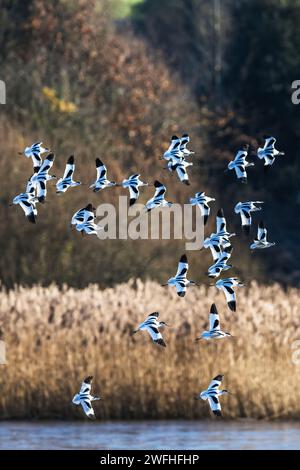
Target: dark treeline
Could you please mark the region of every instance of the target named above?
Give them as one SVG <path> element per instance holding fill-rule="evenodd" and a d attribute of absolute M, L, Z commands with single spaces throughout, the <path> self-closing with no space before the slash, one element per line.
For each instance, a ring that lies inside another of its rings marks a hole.
<path fill-rule="evenodd" d="M 121 190 L 111 189 L 95 195 L 86 187 L 72 189 L 61 197 L 56 197 L 55 190 L 49 183 L 48 202 L 40 208 L 37 227 L 28 225 L 19 208 L 7 206 L 13 197 L 24 190 L 25 183 L 31 172 L 31 162 L 17 152 L 34 141 L 42 140 L 56 152 L 55 173 L 60 176 L 67 157 L 75 152 L 78 179 L 90 184 L 95 176 L 94 159 L 99 155 L 107 164 L 110 178 L 119 181 L 138 170 L 146 180 L 160 179 L 167 184 L 169 199 L 183 203 L 196 191 L 203 190 L 217 198 L 208 232 L 214 228 L 214 216 L 218 207 L 223 206 L 233 229 L 239 231 L 239 219 L 231 214 L 233 207 L 239 200 L 262 199 L 266 202 L 263 216 L 269 228 L 270 238 L 278 244 L 274 250 L 251 256 L 248 249 L 249 240 L 236 238 L 233 264 L 238 266 L 234 273 L 247 278 L 295 283 L 299 281 L 298 261 L 299 223 L 297 216 L 299 209 L 299 108 L 291 103 L 291 83 L 298 78 L 300 67 L 299 42 L 300 0 L 163 0 L 146 0 L 135 7 L 130 18 L 115 23 L 113 7 L 118 3 L 104 0 L 56 1 L 35 0 L 17 1 L 0 0 L 0 77 L 7 85 L 7 105 L 0 107 L 1 153 L 0 169 L 1 179 L 0 278 L 4 285 L 59 282 L 82 286 L 94 281 L 106 286 L 133 277 L 151 277 L 163 280 L 174 272 L 177 257 L 183 252 L 183 242 L 126 242 L 83 239 L 68 227 L 73 212 L 88 202 L 115 202 Z M 265 133 L 273 133 L 278 139 L 278 146 L 287 156 L 276 162 L 268 175 L 263 174 L 261 161 L 249 174 L 249 185 L 240 187 L 232 174 L 224 175 L 223 170 L 241 143 L 249 142 L 254 150 Z M 193 168 L 190 188 L 185 187 L 161 169 L 163 165 L 158 159 L 172 134 L 186 131 L 193 137 L 191 147 L 197 150 L 201 165 Z M 190 254 L 193 277 L 202 278 L 210 262 L 210 255 L 204 251 Z M 150 188 L 142 192 L 141 201 L 145 202 L 152 194 Z"/>

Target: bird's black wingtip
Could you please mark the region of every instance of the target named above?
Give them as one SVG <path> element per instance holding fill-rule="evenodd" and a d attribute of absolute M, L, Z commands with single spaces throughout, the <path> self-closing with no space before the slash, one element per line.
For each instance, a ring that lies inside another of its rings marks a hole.
<path fill-rule="evenodd" d="M 224 376 L 223 374 L 218 374 L 217 376 L 213 378 L 213 380 L 218 381 L 222 381 L 222 380 Z"/>
<path fill-rule="evenodd" d="M 185 296 L 185 292 L 178 292 L 178 296 L 180 297 L 184 297 Z"/>
<path fill-rule="evenodd" d="M 93 376 L 87 376 L 84 380 L 83 382 L 87 384 L 90 384 L 93 380 Z"/>
<path fill-rule="evenodd" d="M 228 304 L 228 306 L 230 310 L 235 312 L 236 310 L 236 302 L 234 301 L 229 301 Z"/>
<path fill-rule="evenodd" d="M 136 199 L 135 198 L 131 198 L 129 204 L 130 207 L 134 205 L 136 201 Z"/>
<path fill-rule="evenodd" d="M 33 224 L 36 224 L 36 218 L 34 214 L 31 214 L 27 216 L 28 221 Z"/>
<path fill-rule="evenodd" d="M 249 235 L 250 233 L 250 225 L 244 225 L 242 226 L 243 232 L 245 235 Z"/>
<path fill-rule="evenodd" d="M 213 314 L 218 314 L 217 308 L 214 302 L 211 306 L 210 313 Z"/>
<path fill-rule="evenodd" d="M 183 254 L 180 258 L 180 262 L 183 263 L 187 263 L 188 262 L 186 254 Z"/>
<path fill-rule="evenodd" d="M 179 139 L 177 135 L 173 135 L 171 139 L 172 141 L 177 140 Z"/>
<path fill-rule="evenodd" d="M 96 164 L 96 167 L 99 167 L 103 165 L 102 160 L 101 162 L 100 158 L 97 157 L 95 160 Z"/>
<path fill-rule="evenodd" d="M 68 159 L 67 164 L 74 164 L 74 155 L 71 155 Z"/>
<path fill-rule="evenodd" d="M 204 227 L 207 223 L 208 219 L 208 215 L 204 215 L 203 220 L 204 218 L 203 223 L 204 221 Z"/>
<path fill-rule="evenodd" d="M 262 221 L 259 222 L 259 227 L 260 229 L 264 229 L 265 227 L 264 222 Z"/>
<path fill-rule="evenodd" d="M 158 187 L 162 185 L 161 184 L 158 180 L 155 180 L 154 183 L 154 187 Z"/>
<path fill-rule="evenodd" d="M 220 208 L 217 213 L 217 217 L 222 217 L 223 218 L 224 217 L 224 213 L 222 208 Z"/>
<path fill-rule="evenodd" d="M 214 415 L 218 417 L 222 417 L 222 414 L 220 410 L 213 410 Z"/>

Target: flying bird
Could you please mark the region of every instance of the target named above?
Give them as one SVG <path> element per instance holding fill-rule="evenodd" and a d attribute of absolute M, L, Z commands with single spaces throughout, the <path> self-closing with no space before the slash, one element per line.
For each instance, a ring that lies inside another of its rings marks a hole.
<path fill-rule="evenodd" d="M 180 148 L 181 140 L 178 136 L 174 135 L 173 135 L 171 139 L 171 142 L 169 148 L 165 151 L 163 155 L 160 159 L 164 159 L 168 161 L 171 159 L 173 159 L 175 157 L 179 157 L 183 156 L 183 152 L 180 151 Z"/>
<path fill-rule="evenodd" d="M 261 209 L 262 208 L 257 205 L 265 203 L 262 201 L 250 201 L 246 202 L 241 202 L 237 203 L 234 209 L 234 210 L 236 214 L 240 214 L 241 219 L 242 229 L 246 234 L 249 234 L 252 221 L 251 212 L 260 211 Z"/>
<path fill-rule="evenodd" d="M 237 178 L 243 183 L 247 183 L 247 175 L 246 168 L 251 167 L 249 166 L 254 166 L 254 163 L 248 163 L 246 159 L 248 155 L 249 144 L 245 145 L 244 145 L 242 149 L 238 151 L 233 161 L 229 162 L 227 171 L 230 170 L 235 170 Z"/>
<path fill-rule="evenodd" d="M 93 376 L 87 376 L 82 383 L 81 388 L 79 393 L 75 395 L 72 401 L 73 404 L 82 406 L 84 412 L 88 418 L 92 419 L 96 419 L 94 411 L 91 402 L 93 401 L 97 401 L 101 399 L 100 397 L 95 397 L 91 395 L 91 385 L 93 380 Z"/>
<path fill-rule="evenodd" d="M 134 174 L 128 177 L 128 179 L 124 179 L 122 183 L 121 184 L 117 184 L 117 186 L 122 186 L 123 188 L 127 188 L 129 189 L 130 201 L 129 205 L 132 206 L 137 200 L 139 196 L 139 187 L 145 186 L 149 186 L 149 183 L 144 182 L 140 180 L 140 174 Z"/>
<path fill-rule="evenodd" d="M 46 185 L 48 181 L 56 178 L 56 175 L 49 175 L 49 171 L 53 165 L 54 159 L 55 157 L 53 153 L 50 153 L 45 159 L 40 167 L 32 176 L 28 184 L 29 187 L 34 187 L 37 194 L 37 198 L 40 203 L 44 203 L 47 194 L 47 190 Z"/>
<path fill-rule="evenodd" d="M 215 284 L 216 288 L 223 291 L 225 295 L 229 309 L 232 311 L 236 311 L 236 295 L 234 289 L 234 287 L 239 286 L 244 286 L 244 284 L 240 282 L 238 278 L 232 277 L 231 278 L 227 278 L 218 280 Z"/>
<path fill-rule="evenodd" d="M 24 212 L 26 217 L 27 217 L 28 221 L 34 224 L 36 223 L 36 219 L 37 213 L 36 204 L 37 200 L 35 196 L 35 191 L 33 187 L 32 187 L 29 192 L 22 193 L 15 197 L 14 198 L 12 203 L 16 205 L 20 205 Z"/>
<path fill-rule="evenodd" d="M 215 201 L 215 199 L 205 195 L 205 192 L 197 192 L 193 198 L 190 198 L 190 202 L 191 206 L 196 205 L 200 208 L 201 214 L 204 219 L 204 225 L 206 225 L 210 211 L 209 203 Z"/>
<path fill-rule="evenodd" d="M 220 238 L 221 242 L 221 246 L 224 248 L 228 246 L 230 244 L 229 239 L 230 238 L 236 235 L 235 233 L 231 233 L 227 231 L 227 225 L 223 210 L 224 209 L 219 209 L 217 213 L 216 220 L 216 226 L 217 234 Z"/>
<path fill-rule="evenodd" d="M 85 217 L 85 213 L 88 212 L 95 212 L 95 209 L 91 203 L 88 204 L 88 205 L 78 210 L 73 216 L 71 222 L 71 226 L 74 225 L 76 225 L 83 222 Z"/>
<path fill-rule="evenodd" d="M 195 341 L 198 341 L 202 339 L 208 340 L 217 339 L 221 339 L 223 338 L 232 336 L 231 334 L 227 332 L 223 332 L 220 328 L 220 321 L 219 316 L 216 305 L 212 303 L 209 316 L 209 329 L 208 331 L 204 331 L 199 337 L 197 337 Z"/>
<path fill-rule="evenodd" d="M 253 240 L 255 241 L 250 245 L 250 250 L 259 249 L 265 249 L 275 245 L 275 242 L 268 242 L 267 239 L 267 230 L 265 227 L 263 222 L 261 221 L 259 224 L 257 234 L 257 238 Z"/>
<path fill-rule="evenodd" d="M 76 230 L 80 232 L 84 235 L 84 233 L 88 235 L 92 235 L 93 234 L 97 235 L 99 230 L 103 228 L 95 223 L 95 219 L 94 208 L 92 208 L 90 203 L 84 210 L 83 217 L 83 221 L 76 224 Z M 77 216 L 77 221 L 78 219 L 78 214 Z"/>
<path fill-rule="evenodd" d="M 174 159 L 170 159 L 170 160 L 167 167 L 171 172 L 176 171 L 180 181 L 186 185 L 190 185 L 189 178 L 187 172 L 187 167 L 193 165 L 193 163 L 189 162 L 188 162 L 183 158 L 176 161 Z"/>
<path fill-rule="evenodd" d="M 230 393 L 227 389 L 219 390 L 220 385 L 222 380 L 224 376 L 222 375 L 218 375 L 213 378 L 207 389 L 203 391 L 198 395 L 194 398 L 196 399 L 208 400 L 209 405 L 212 412 L 217 416 L 222 416 L 221 411 L 221 407 L 219 399 L 220 396 Z"/>
<path fill-rule="evenodd" d="M 145 321 L 140 324 L 137 329 L 133 330 L 132 334 L 134 334 L 141 330 L 142 331 L 146 330 L 149 334 L 153 342 L 160 345 L 161 346 L 166 347 L 166 344 L 163 338 L 161 333 L 159 332 L 159 328 L 164 328 L 162 327 L 168 326 L 167 323 L 158 320 L 159 314 L 159 312 L 153 312 L 147 317 Z"/>
<path fill-rule="evenodd" d="M 99 158 L 96 158 L 96 165 L 97 175 L 95 183 L 93 183 L 90 187 L 91 189 L 92 187 L 94 192 L 97 192 L 104 189 L 108 187 L 116 186 L 116 182 L 112 182 L 107 179 L 107 168 Z"/>
<path fill-rule="evenodd" d="M 81 182 L 77 182 L 73 180 L 73 176 L 75 168 L 74 155 L 70 156 L 67 162 L 64 173 L 62 178 L 61 178 L 57 181 L 56 186 L 57 191 L 56 191 L 58 194 L 66 192 L 69 187 L 73 187 L 81 185 Z"/>
<path fill-rule="evenodd" d="M 259 159 L 264 159 L 264 169 L 267 170 L 272 166 L 277 156 L 282 156 L 286 154 L 282 151 L 278 151 L 275 147 L 276 140 L 274 137 L 265 135 L 264 137 L 263 135 L 264 141 L 265 139 L 264 147 L 259 147 L 257 151 L 257 155 Z"/>
<path fill-rule="evenodd" d="M 226 271 L 232 267 L 232 265 L 227 264 L 228 261 L 231 256 L 232 251 L 232 247 L 233 246 L 229 245 L 223 249 L 220 253 L 218 258 L 212 266 L 210 266 L 207 273 L 209 277 L 214 278 L 219 277 L 222 271 Z"/>
<path fill-rule="evenodd" d="M 155 190 L 155 194 L 154 195 L 151 199 L 147 201 L 146 206 L 146 208 L 148 212 L 155 208 L 160 207 L 166 207 L 166 206 L 170 207 L 173 203 L 166 201 L 164 197 L 166 192 L 166 186 L 156 180 L 154 183 Z"/>
<path fill-rule="evenodd" d="M 195 281 L 189 280 L 187 279 L 188 265 L 187 257 L 185 254 L 181 256 L 178 266 L 177 272 L 175 276 L 176 277 L 171 277 L 167 282 L 167 283 L 162 285 L 163 287 L 166 286 L 175 286 L 178 296 L 183 297 L 185 296 L 187 287 L 193 286 L 197 285 Z"/>
<path fill-rule="evenodd" d="M 30 146 L 25 148 L 23 152 L 19 152 L 19 155 L 23 155 L 28 158 L 32 158 L 33 165 L 34 169 L 39 169 L 42 164 L 42 160 L 41 155 L 46 152 L 47 152 L 51 151 L 47 148 L 44 148 L 42 142 L 36 142 Z"/>

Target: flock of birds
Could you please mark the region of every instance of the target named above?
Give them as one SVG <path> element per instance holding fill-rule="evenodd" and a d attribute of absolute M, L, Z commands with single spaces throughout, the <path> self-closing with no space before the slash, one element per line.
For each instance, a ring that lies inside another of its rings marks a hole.
<path fill-rule="evenodd" d="M 25 192 L 18 195 L 13 199 L 13 203 L 21 206 L 28 220 L 32 223 L 36 223 L 37 212 L 36 203 L 44 203 L 47 195 L 47 182 L 57 177 L 48 173 L 54 164 L 55 155 L 41 142 L 37 142 L 19 153 L 33 160 L 33 173 L 27 182 Z M 228 263 L 232 254 L 231 238 L 236 234 L 229 232 L 223 210 L 219 208 L 216 218 L 216 231 L 204 240 L 203 248 L 210 249 L 213 261 L 207 272 L 208 277 L 215 279 L 233 266 Z M 186 159 L 195 154 L 187 148 L 190 139 L 188 133 L 181 137 L 173 136 L 169 147 L 159 159 L 167 161 L 167 170 L 177 173 L 179 180 L 186 185 L 190 185 L 187 168 L 194 164 Z M 139 196 L 139 187 L 152 186 L 152 184 L 140 180 L 140 174 L 133 174 L 119 184 L 107 179 L 107 168 L 98 157 L 96 163 L 96 181 L 89 187 L 95 192 L 114 186 L 121 186 L 129 190 L 130 207 L 136 202 Z M 101 227 L 95 223 L 95 207 L 90 203 L 73 214 L 70 226 L 75 226 L 77 231 L 87 235 L 96 234 Z M 196 282 L 187 278 L 188 262 L 186 253 L 180 258 L 175 276 L 170 278 L 163 286 L 174 286 L 179 297 L 184 297 L 188 287 L 197 286 Z M 166 348 L 161 330 L 169 325 L 159 319 L 159 312 L 152 312 L 131 334 L 146 330 L 154 343 Z M 198 394 L 196 399 L 208 400 L 212 412 L 217 416 L 221 416 L 220 396 L 230 393 L 226 390 L 219 390 L 223 375 L 217 375 L 205 390 Z M 81 405 L 86 415 L 95 420 L 95 415 L 91 402 L 101 398 L 90 395 L 93 376 L 84 379 L 79 392 L 73 399 L 74 405 Z M 228 307 L 232 311 L 236 311 L 236 288 L 244 285 L 237 277 L 230 277 L 217 280 L 211 285 L 224 292 Z M 252 222 L 252 213 L 261 210 L 262 201 L 237 202 L 233 212 L 240 215 L 242 228 L 245 234 L 249 235 Z M 247 169 L 255 164 L 247 161 L 249 146 L 245 144 L 238 152 L 225 171 L 235 170 L 237 179 L 243 183 L 247 183 Z M 209 316 L 209 330 L 203 332 L 196 340 L 210 340 L 231 337 L 230 333 L 221 330 L 219 316 L 216 305 L 212 304 Z M 83 183 L 74 180 L 75 162 L 73 154 L 67 161 L 63 176 L 56 181 L 56 194 L 62 194 L 72 187 L 79 186 Z M 257 150 L 257 157 L 264 160 L 265 171 L 272 166 L 276 157 L 285 154 L 275 148 L 276 138 L 264 135 L 265 145 Z M 160 207 L 172 206 L 172 202 L 165 200 L 166 186 L 157 180 L 153 184 L 155 188 L 154 196 L 146 202 L 145 207 L 147 212 Z M 216 200 L 202 192 L 198 192 L 189 200 L 190 204 L 199 207 L 205 226 L 210 214 L 210 203 Z M 258 224 L 257 235 L 250 247 L 251 250 L 268 248 L 276 244 L 267 240 L 267 229 L 262 221 Z M 41 157 L 46 153 L 46 158 Z"/>

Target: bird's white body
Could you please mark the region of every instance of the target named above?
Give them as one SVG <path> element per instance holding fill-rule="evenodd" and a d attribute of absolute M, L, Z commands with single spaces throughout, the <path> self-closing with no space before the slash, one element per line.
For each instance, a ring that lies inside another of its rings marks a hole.
<path fill-rule="evenodd" d="M 49 170 L 52 168 L 54 160 L 54 154 L 49 154 L 43 162 L 39 169 L 33 174 L 28 183 L 28 187 L 32 188 L 33 187 L 36 191 L 38 201 L 42 203 L 44 202 L 46 197 L 47 193 L 46 183 L 50 180 L 57 178 L 55 175 L 49 175 Z"/>
<path fill-rule="evenodd" d="M 208 204 L 215 201 L 215 199 L 205 195 L 205 192 L 197 192 L 194 197 L 190 198 L 190 203 L 192 206 L 196 205 L 199 207 L 201 214 L 204 219 L 204 225 L 206 225 L 210 212 L 210 208 Z"/>
<path fill-rule="evenodd" d="M 95 223 L 95 215 L 93 210 L 91 209 L 85 208 L 82 214 L 79 210 L 77 213 L 75 213 L 72 219 L 71 224 L 72 224 L 73 220 L 76 227 L 76 230 L 82 233 L 82 234 L 93 235 L 97 235 L 99 230 L 103 228 Z M 83 216 L 83 221 L 82 219 Z"/>
<path fill-rule="evenodd" d="M 22 193 L 14 197 L 12 203 L 16 205 L 20 205 L 20 206 L 23 210 L 28 220 L 32 223 L 36 223 L 37 210 L 36 207 L 37 198 L 35 197 L 35 193 L 34 188 L 31 188 L 29 192 Z"/>
<path fill-rule="evenodd" d="M 187 173 L 187 169 L 189 166 L 193 166 L 193 163 L 189 162 L 188 162 L 183 158 L 178 160 L 170 159 L 168 163 L 167 167 L 171 172 L 176 171 L 179 178 L 181 182 L 187 185 L 190 185 L 189 178 Z"/>
<path fill-rule="evenodd" d="M 226 271 L 232 267 L 232 266 L 227 264 L 227 263 L 231 256 L 232 251 L 232 247 L 233 246 L 229 245 L 221 252 L 220 253 L 218 258 L 214 263 L 212 266 L 210 266 L 207 273 L 209 277 L 214 278 L 219 277 L 222 271 Z"/>

